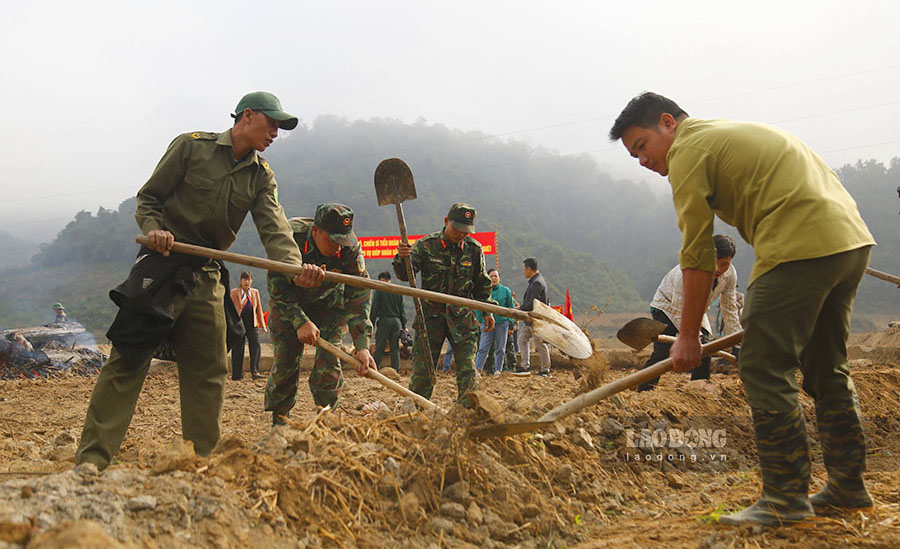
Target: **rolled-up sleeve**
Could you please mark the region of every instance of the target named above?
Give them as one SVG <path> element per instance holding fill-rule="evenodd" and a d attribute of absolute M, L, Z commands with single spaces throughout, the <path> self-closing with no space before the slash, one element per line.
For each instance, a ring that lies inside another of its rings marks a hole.
<path fill-rule="evenodd" d="M 708 201 L 714 194 L 715 160 L 708 152 L 690 147 L 682 147 L 670 154 L 669 163 L 670 169 L 669 178 L 673 193 L 673 201 L 682 235 L 682 247 L 679 254 L 679 264 L 682 269 L 696 269 L 711 272 L 715 271 L 716 263 L 716 253 L 713 239 L 714 213 Z"/>
<path fill-rule="evenodd" d="M 724 277 L 725 287 L 720 298 L 720 307 L 723 313 L 724 327 L 723 335 L 726 336 L 738 332 L 741 328 L 740 319 L 736 297 L 737 275 L 735 268 L 732 265 Z"/>

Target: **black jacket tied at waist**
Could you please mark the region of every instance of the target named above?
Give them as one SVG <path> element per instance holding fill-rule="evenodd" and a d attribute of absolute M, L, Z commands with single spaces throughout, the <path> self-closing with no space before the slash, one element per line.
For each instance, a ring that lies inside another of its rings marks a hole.
<path fill-rule="evenodd" d="M 152 357 L 159 346 L 166 341 L 175 323 L 174 300 L 176 293 L 186 297 L 195 287 L 194 274 L 204 266 L 216 262 L 221 274 L 221 280 L 225 288 L 224 303 L 227 326 L 227 345 L 229 349 L 244 336 L 244 326 L 230 298 L 230 280 L 228 271 L 223 262 L 172 252 L 167 257 L 142 245 L 126 281 L 109 292 L 109 297 L 120 309 L 106 335 L 135 370 Z"/>

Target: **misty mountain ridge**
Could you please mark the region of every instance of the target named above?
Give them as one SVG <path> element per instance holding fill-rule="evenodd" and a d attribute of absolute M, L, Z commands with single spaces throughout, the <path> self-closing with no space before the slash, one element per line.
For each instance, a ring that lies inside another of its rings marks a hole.
<path fill-rule="evenodd" d="M 265 154 L 279 181 L 279 198 L 288 216 L 312 216 L 317 203 L 342 202 L 355 209 L 355 230 L 360 236 L 398 234 L 395 208 L 377 206 L 373 181 L 374 169 L 383 158 L 402 157 L 413 171 L 418 198 L 403 204 L 410 234 L 430 233 L 441 229 L 450 204 L 465 201 L 477 208 L 476 230 L 497 232 L 501 280 L 521 297 L 525 286 L 520 261 L 533 255 L 550 284 L 550 302 L 560 305 L 569 287 L 576 313 L 595 307 L 609 311 L 645 311 L 659 280 L 677 261 L 680 238 L 671 201 L 646 184 L 614 179 L 602 171 L 590 155 L 562 156 L 544 148 L 424 123 L 405 124 L 394 120 L 351 121 L 333 116 L 318 117 L 312 126 L 300 125 Z M 133 218 L 134 198 L 124 201 L 117 210 L 98 209 L 97 215 L 82 211 L 49 243 L 42 245 L 30 265 L 7 270 L 0 286 L 0 327 L 46 322 L 46 308 L 54 301 L 64 301 L 71 315 L 96 332 L 105 330 L 116 311 L 106 292 L 126 276 L 137 249 L 133 238 L 139 232 Z M 871 160 L 837 170 L 880 245 L 873 253 L 872 266 L 886 271 L 899 272 L 897 204 L 892 197 L 900 180 L 900 159 L 894 158 L 888 167 Z M 896 288 L 883 282 L 866 281 L 861 287 L 857 311 L 885 317 L 900 298 Z M 246 221 L 230 251 L 259 256 L 265 255 L 251 221 Z M 752 249 L 740 240 L 734 230 L 717 222 L 717 230 L 735 236 L 738 241 L 737 269 L 743 289 L 753 260 Z M 369 274 L 391 269 L 389 260 L 369 260 Z M 253 270 L 256 285 L 265 295 L 264 272 Z M 243 266 L 229 265 L 234 283 Z M 488 267 L 495 266 L 495 256 L 486 256 Z"/>

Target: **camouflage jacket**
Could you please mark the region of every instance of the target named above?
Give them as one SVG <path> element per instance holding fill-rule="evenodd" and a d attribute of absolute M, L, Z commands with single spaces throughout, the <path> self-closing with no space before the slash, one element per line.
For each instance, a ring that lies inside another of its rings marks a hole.
<path fill-rule="evenodd" d="M 413 246 L 410 257 L 414 272 L 421 272 L 421 288 L 428 290 L 496 304 L 491 298 L 491 282 L 486 272 L 484 257 L 481 244 L 476 240 L 468 236 L 458 244 L 454 244 L 443 238 L 443 230 L 420 238 Z M 433 317 L 448 313 L 453 317 L 462 317 L 472 312 L 469 308 L 422 300 L 423 311 L 426 317 Z M 408 281 L 406 269 L 399 255 L 395 255 L 393 262 L 394 271 L 400 280 Z"/>
<path fill-rule="evenodd" d="M 293 284 L 288 276 L 278 273 L 268 272 L 268 286 L 269 296 L 284 318 L 290 318 L 296 330 L 309 320 L 309 314 L 331 309 L 343 309 L 347 320 L 348 329 L 356 349 L 367 349 L 372 332 L 372 325 L 369 319 L 371 290 L 324 282 L 319 288 L 302 288 Z M 313 220 L 308 218 L 291 218 L 289 222 L 293 231 L 293 236 L 303 257 L 303 261 L 325 267 L 327 271 L 343 273 L 369 278 L 359 244 L 354 248 L 343 246 L 335 257 L 325 257 L 317 248 L 312 235 Z"/>

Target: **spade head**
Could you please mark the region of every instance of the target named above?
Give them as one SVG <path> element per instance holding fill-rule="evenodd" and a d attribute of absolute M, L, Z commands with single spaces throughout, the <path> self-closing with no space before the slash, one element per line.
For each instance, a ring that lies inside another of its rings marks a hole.
<path fill-rule="evenodd" d="M 572 321 L 551 307 L 535 299 L 533 311 L 529 314 L 533 323 L 532 328 L 535 334 L 541 339 L 573 358 L 580 359 L 586 359 L 593 355 L 593 349 L 590 341 L 586 334 Z"/>
<path fill-rule="evenodd" d="M 617 338 L 621 341 L 635 350 L 639 351 L 651 343 L 665 330 L 666 326 L 664 323 L 648 318 L 641 318 L 634 319 L 625 324 L 617 333 Z"/>
<path fill-rule="evenodd" d="M 416 192 L 412 173 L 407 164 L 399 158 L 392 158 L 381 161 L 375 170 L 374 179 L 378 206 L 400 203 L 404 201 L 416 199 Z"/>

